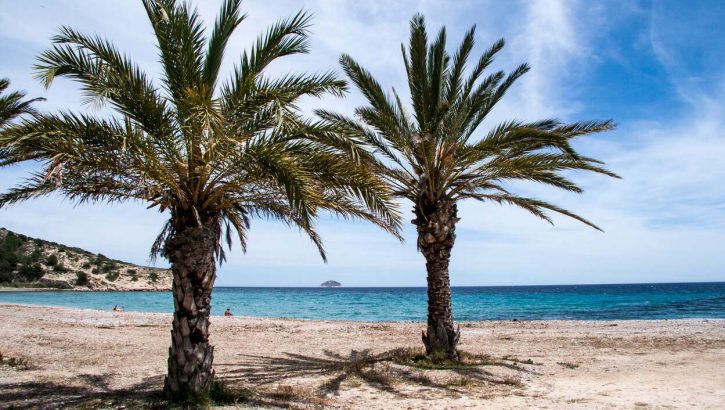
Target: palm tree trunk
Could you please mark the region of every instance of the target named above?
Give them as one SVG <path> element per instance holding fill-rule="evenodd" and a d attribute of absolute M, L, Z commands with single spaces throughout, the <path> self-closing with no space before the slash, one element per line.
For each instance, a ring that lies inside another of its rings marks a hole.
<path fill-rule="evenodd" d="M 182 401 L 191 396 L 197 396 L 207 394 L 214 380 L 213 361 L 213 347 L 209 342 L 209 319 L 211 308 L 211 295 L 215 276 L 215 238 L 211 228 L 195 226 L 178 231 L 165 245 L 164 253 L 171 263 L 173 275 L 173 283 L 174 313 L 168 362 L 168 374 L 165 380 L 164 392 L 169 399 Z"/>
<path fill-rule="evenodd" d="M 449 274 L 449 263 L 451 251 L 455 241 L 455 226 L 458 221 L 456 204 L 451 201 L 442 200 L 430 207 L 415 206 L 416 218 L 414 222 L 417 226 L 418 236 L 418 247 L 426 259 L 428 294 L 428 314 L 427 333 L 423 332 L 422 337 L 428 356 L 441 357 L 456 360 L 458 356 L 456 348 L 460 337 L 460 331 L 454 328 L 451 303 L 451 294 Z"/>

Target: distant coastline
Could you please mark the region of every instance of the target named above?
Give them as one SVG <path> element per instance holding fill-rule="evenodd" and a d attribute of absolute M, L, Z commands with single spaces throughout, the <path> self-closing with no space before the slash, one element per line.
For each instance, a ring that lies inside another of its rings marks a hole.
<path fill-rule="evenodd" d="M 5 291 L 14 291 L 19 288 L 28 291 L 39 289 L 55 290 L 100 291 L 108 290 L 136 291 L 171 290 L 172 276 L 170 269 L 142 266 L 114 259 L 79 248 L 16 233 L 0 227 L 0 286 Z"/>

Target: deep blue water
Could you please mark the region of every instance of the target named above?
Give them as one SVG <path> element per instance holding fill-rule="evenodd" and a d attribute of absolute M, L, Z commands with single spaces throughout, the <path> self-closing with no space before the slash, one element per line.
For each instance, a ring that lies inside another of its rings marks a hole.
<path fill-rule="evenodd" d="M 713 283 L 533 286 L 489 287 L 454 287 L 452 291 L 455 320 L 519 319 L 523 320 L 554 319 L 603 320 L 634 319 L 725 318 L 725 282 Z M 423 321 L 426 316 L 426 288 L 248 288 L 215 288 L 213 295 L 213 314 L 221 315 L 228 306 L 235 315 L 316 319 L 373 321 Z M 76 307 L 109 310 L 116 304 L 121 305 L 128 311 L 172 312 L 173 304 L 170 292 L 0 292 L 0 302 Z"/>

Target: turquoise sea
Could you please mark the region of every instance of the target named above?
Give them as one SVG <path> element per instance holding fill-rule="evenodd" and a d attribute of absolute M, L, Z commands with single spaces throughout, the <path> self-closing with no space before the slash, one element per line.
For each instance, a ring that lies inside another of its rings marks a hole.
<path fill-rule="evenodd" d="M 725 318 L 725 282 L 712 283 L 532 286 L 492 287 L 453 287 L 452 294 L 455 320 L 533 320 L 556 319 L 599 320 L 699 318 Z M 221 287 L 213 291 L 213 315 L 221 315 L 229 307 L 235 315 L 250 316 L 337 320 L 378 321 L 423 321 L 426 316 L 426 288 L 279 288 Z M 128 311 L 159 312 L 172 312 L 173 304 L 170 292 L 103 292 L 42 291 L 38 292 L 0 292 L 0 302 L 60 306 L 108 310 L 118 303 Z"/>

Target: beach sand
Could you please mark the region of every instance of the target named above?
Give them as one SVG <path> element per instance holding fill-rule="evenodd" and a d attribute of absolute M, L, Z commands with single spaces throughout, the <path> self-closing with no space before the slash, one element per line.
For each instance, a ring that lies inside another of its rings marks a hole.
<path fill-rule="evenodd" d="M 371 356 L 394 348 L 419 346 L 422 323 L 368 323 L 235 317 L 212 317 L 212 329 L 217 377 L 231 386 L 253 392 L 250 406 L 276 406 L 294 408 L 388 408 L 407 409 L 430 408 L 725 408 L 725 320 L 589 321 L 493 321 L 462 323 L 461 350 L 491 356 L 491 365 L 471 369 L 425 370 L 384 362 L 357 368 L 351 363 L 369 348 Z M 122 313 L 88 310 L 0 304 L 0 350 L 4 357 L 0 370 L 0 407 L 136 407 L 154 398 L 163 385 L 170 334 L 170 314 Z"/>

